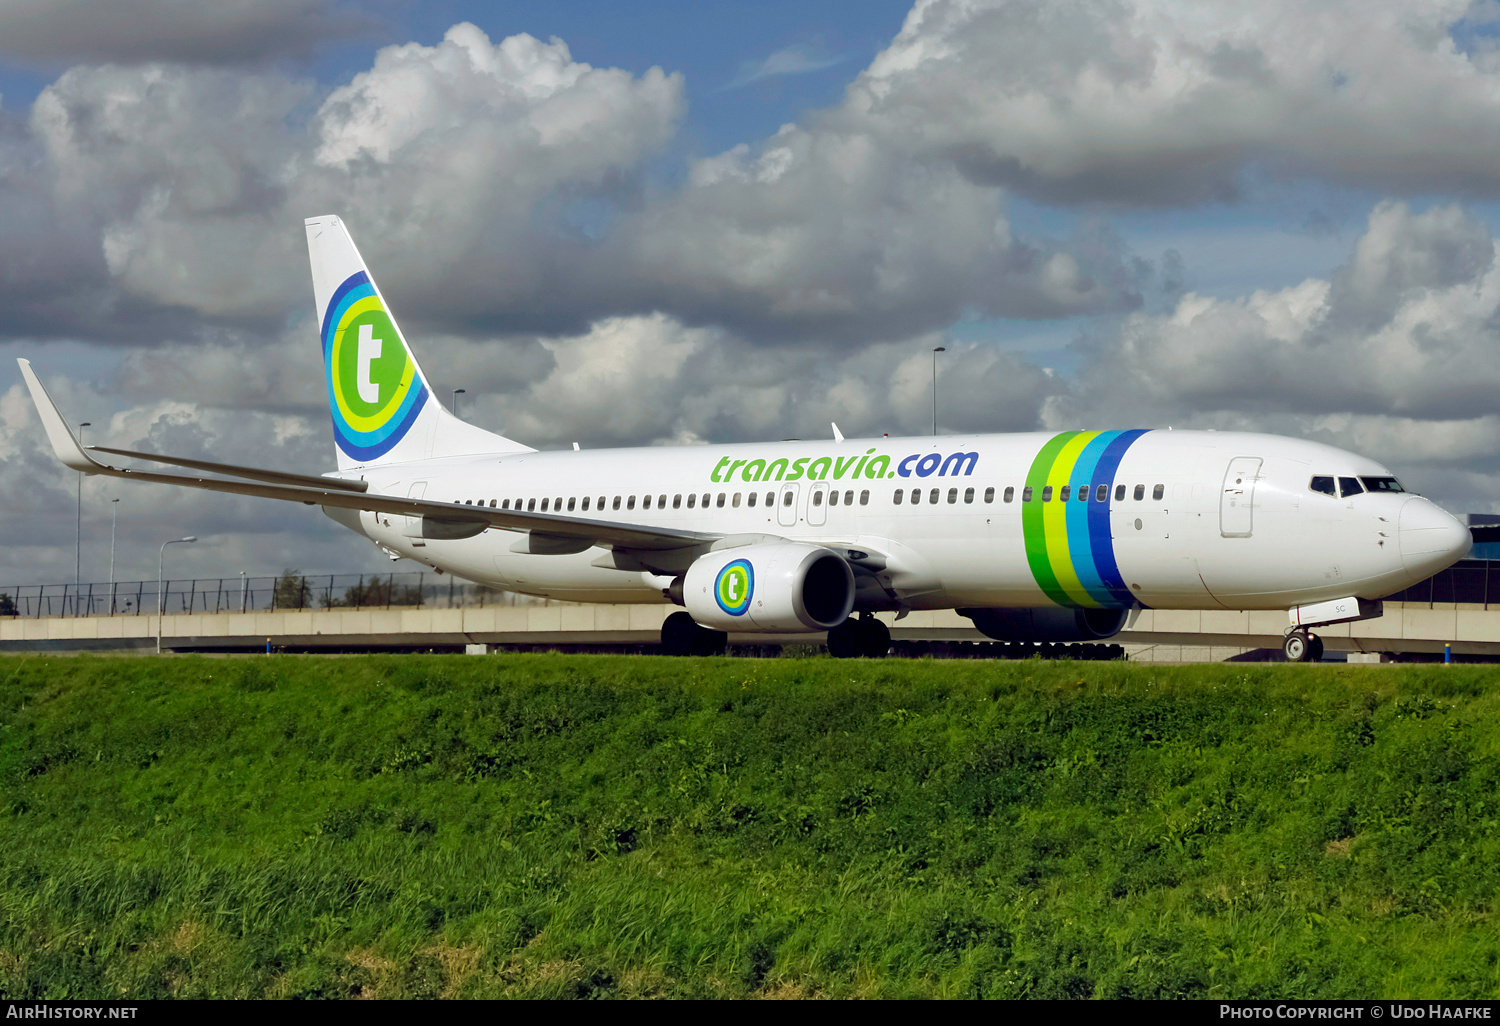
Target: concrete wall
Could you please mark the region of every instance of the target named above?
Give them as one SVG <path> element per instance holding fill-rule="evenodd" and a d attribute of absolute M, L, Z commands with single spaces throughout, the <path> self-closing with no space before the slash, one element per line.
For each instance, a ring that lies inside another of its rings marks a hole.
<path fill-rule="evenodd" d="M 649 644 L 657 641 L 662 620 L 676 608 L 665 605 L 581 605 L 551 604 L 473 608 L 334 609 L 274 612 L 170 615 L 162 618 L 164 647 L 242 646 L 250 650 L 264 645 L 301 647 L 377 645 L 573 644 Z M 1278 649 L 1288 620 L 1283 612 L 1143 610 L 1132 628 L 1113 639 L 1136 658 L 1157 661 L 1219 661 L 1258 649 Z M 1388 602 L 1383 618 L 1318 629 L 1329 652 L 1440 652 L 1446 643 L 1458 654 L 1500 655 L 1500 610 L 1487 611 L 1480 607 L 1404 607 Z M 144 615 L 82 618 L 0 619 L 0 650 L 154 648 L 158 617 Z M 913 612 L 897 622 L 892 614 L 882 614 L 897 641 L 985 641 L 968 620 L 950 610 Z M 818 635 L 763 636 L 731 636 L 740 641 L 819 643 Z"/>

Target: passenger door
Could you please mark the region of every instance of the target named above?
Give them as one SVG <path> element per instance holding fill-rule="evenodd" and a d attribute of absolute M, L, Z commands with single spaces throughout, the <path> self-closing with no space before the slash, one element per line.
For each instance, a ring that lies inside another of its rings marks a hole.
<path fill-rule="evenodd" d="M 807 524 L 814 526 L 823 526 L 826 522 L 826 506 L 828 494 L 828 484 L 821 482 L 811 484 L 809 491 L 809 505 L 807 511 Z"/>
<path fill-rule="evenodd" d="M 798 484 L 783 484 L 777 497 L 777 514 L 778 524 L 784 527 L 796 527 L 798 516 L 797 498 L 800 490 Z"/>
<path fill-rule="evenodd" d="M 1230 461 L 1225 475 L 1221 492 L 1220 516 L 1221 536 L 1226 537 L 1250 537 L 1253 529 L 1253 508 L 1255 483 L 1263 459 L 1254 457 L 1236 457 Z"/>

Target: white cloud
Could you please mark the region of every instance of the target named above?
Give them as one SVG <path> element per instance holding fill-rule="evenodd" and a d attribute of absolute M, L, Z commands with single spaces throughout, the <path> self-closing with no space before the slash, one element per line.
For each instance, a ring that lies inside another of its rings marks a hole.
<path fill-rule="evenodd" d="M 1040 5 L 1022 0 L 918 0 L 897 38 L 850 87 L 841 116 L 909 152 L 948 155 L 978 182 L 1001 183 L 1056 202 L 1106 201 L 1174 205 L 1231 197 L 1247 167 L 1403 192 L 1454 189 L 1493 195 L 1500 191 L 1500 173 L 1492 141 L 1500 104 L 1500 77 L 1491 55 L 1458 50 L 1449 29 L 1466 16 L 1493 19 L 1495 11 L 1460 0 L 1427 3 L 1277 0 L 1249 7 L 1230 0 L 1070 0 Z"/>
<path fill-rule="evenodd" d="M 287 54 L 305 55 L 332 39 L 371 34 L 377 26 L 373 19 L 328 0 L 219 0 L 213 4 L 190 0 L 111 0 L 106 4 L 89 0 L 0 0 L 0 55 L 36 62 L 69 61 L 116 62 L 173 61 L 194 64 L 244 63 Z"/>
<path fill-rule="evenodd" d="M 832 67 L 842 62 L 843 58 L 828 54 L 819 47 L 808 43 L 796 43 L 776 51 L 761 60 L 745 63 L 732 81 L 725 86 L 725 90 L 739 88 L 766 79 L 812 73 Z"/>

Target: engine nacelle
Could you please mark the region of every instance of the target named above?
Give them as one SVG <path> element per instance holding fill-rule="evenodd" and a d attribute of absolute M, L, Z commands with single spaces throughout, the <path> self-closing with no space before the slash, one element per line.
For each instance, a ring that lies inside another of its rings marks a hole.
<path fill-rule="evenodd" d="M 776 633 L 825 631 L 844 622 L 852 611 L 855 591 L 852 571 L 845 560 L 825 547 L 787 542 L 750 545 L 707 553 L 691 564 L 682 583 L 682 603 L 697 624 L 723 631 Z"/>
<path fill-rule="evenodd" d="M 1072 641 L 1097 641 L 1112 637 L 1124 629 L 1129 613 L 1127 609 L 1073 609 L 1057 607 L 1029 607 L 1031 608 L 958 609 L 960 614 L 971 619 L 977 629 L 990 638 L 1002 641 L 1044 641 L 1049 642 Z"/>

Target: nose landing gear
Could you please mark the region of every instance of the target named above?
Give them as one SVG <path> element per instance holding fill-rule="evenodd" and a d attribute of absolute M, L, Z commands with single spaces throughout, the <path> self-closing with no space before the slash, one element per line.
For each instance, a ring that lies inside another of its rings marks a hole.
<path fill-rule="evenodd" d="M 1284 638 L 1283 647 L 1284 656 L 1288 662 L 1320 662 L 1324 652 L 1324 644 L 1321 638 L 1302 628 L 1291 630 Z"/>

